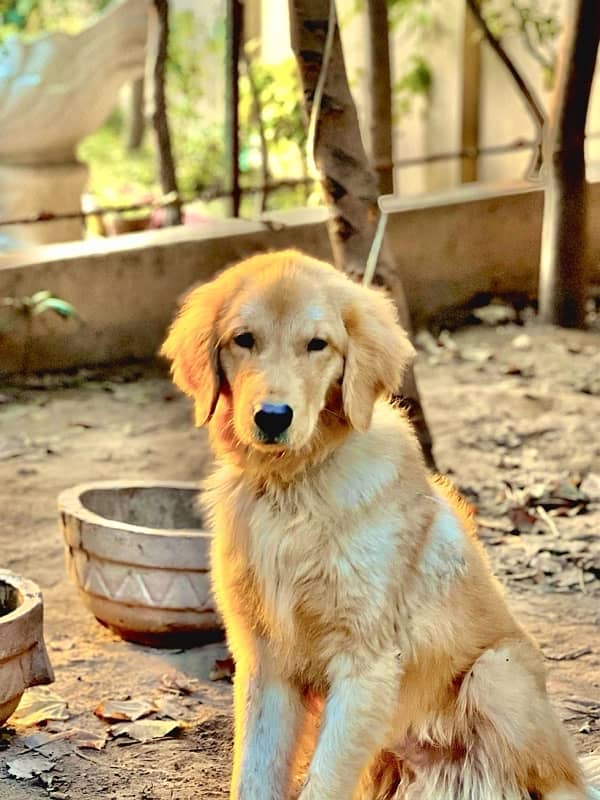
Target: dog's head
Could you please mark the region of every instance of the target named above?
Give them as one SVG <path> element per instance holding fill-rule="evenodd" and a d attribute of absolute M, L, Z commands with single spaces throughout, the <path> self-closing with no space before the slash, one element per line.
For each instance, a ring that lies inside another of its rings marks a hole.
<path fill-rule="evenodd" d="M 403 373 L 415 353 L 403 329 L 398 325 L 394 305 L 382 293 L 356 285 L 333 267 L 292 250 L 253 257 L 227 270 L 211 282 L 190 292 L 164 343 L 162 353 L 171 360 L 174 382 L 195 401 L 197 425 L 204 425 L 215 415 L 215 421 L 230 446 L 277 452 L 302 451 L 334 426 L 365 430 L 369 427 L 376 398 L 399 388 Z"/>

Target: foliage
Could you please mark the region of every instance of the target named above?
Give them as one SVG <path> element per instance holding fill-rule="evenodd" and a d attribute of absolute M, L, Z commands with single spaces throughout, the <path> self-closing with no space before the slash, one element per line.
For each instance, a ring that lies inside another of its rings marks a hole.
<path fill-rule="evenodd" d="M 222 19 L 217 21 L 212 30 L 199 30 L 197 20 L 191 11 L 171 13 L 167 89 L 173 148 L 178 168 L 178 183 L 183 197 L 192 197 L 206 190 L 225 190 L 224 180 L 227 175 L 223 110 L 211 107 L 216 80 L 211 71 L 216 63 L 220 70 L 224 60 L 224 32 Z M 123 112 L 118 108 L 103 127 L 83 142 L 77 155 L 91 166 L 90 187 L 96 201 L 103 205 L 140 202 L 160 195 L 160 190 L 155 175 L 153 144 L 148 135 L 139 151 L 127 152 L 123 145 L 125 121 Z M 305 123 L 302 116 L 301 93 L 294 60 L 290 59 L 280 64 L 267 66 L 255 58 L 251 64 L 253 82 L 258 89 L 263 130 L 269 149 L 269 159 L 273 175 L 304 174 Z M 260 143 L 257 124 L 253 111 L 251 87 L 248 74 L 240 77 L 240 165 L 245 185 L 253 185 L 262 181 Z M 298 190 L 289 189 L 276 192 L 279 207 L 297 204 L 303 200 Z M 253 201 L 246 200 L 245 207 L 251 214 Z"/>
<path fill-rule="evenodd" d="M 552 86 L 556 65 L 556 43 L 561 31 L 561 27 L 558 16 L 558 5 L 556 0 L 483 0 L 481 9 L 487 24 L 494 36 L 499 39 L 518 36 L 531 56 L 541 68 L 546 90 Z"/>
<path fill-rule="evenodd" d="M 401 25 L 406 41 L 410 43 L 408 57 L 405 62 L 404 70 L 393 86 L 394 98 L 394 118 L 400 119 L 411 112 L 414 100 L 419 96 L 428 101 L 434 84 L 434 75 L 432 67 L 426 55 L 427 50 L 433 40 L 444 32 L 442 21 L 444 9 L 439 0 L 388 0 L 390 27 L 393 30 Z"/>
<path fill-rule="evenodd" d="M 41 33 L 59 30 L 71 33 L 76 33 L 88 24 L 91 17 L 104 10 L 112 0 L 0 0 L 0 41 L 6 34 L 17 34 L 21 36 L 33 36 Z"/>
<path fill-rule="evenodd" d="M 192 11 L 171 12 L 170 21 L 169 54 L 167 69 L 166 87 L 174 153 L 178 168 L 178 179 L 181 192 L 185 195 L 193 195 L 209 187 L 222 189 L 223 177 L 226 173 L 225 139 L 222 120 L 206 116 L 206 88 L 215 79 L 210 73 L 210 66 L 224 64 L 224 20 L 217 20 L 212 30 L 199 30 L 197 21 Z"/>
<path fill-rule="evenodd" d="M 223 191 L 227 172 L 221 86 L 224 80 L 225 36 L 224 19 L 217 19 L 211 29 L 200 25 L 193 11 L 172 11 L 170 15 L 170 32 L 166 87 L 174 153 L 177 164 L 180 189 L 184 197 L 192 197 L 206 190 Z M 156 172 L 152 137 L 147 134 L 140 150 L 126 151 L 123 143 L 126 124 L 125 112 L 118 106 L 103 127 L 81 143 L 77 156 L 90 165 L 90 191 L 97 205 L 132 204 L 151 200 L 160 194 Z M 306 134 L 301 91 L 293 57 L 278 65 L 264 65 L 253 47 L 252 76 L 258 89 L 263 131 L 268 146 L 271 171 L 274 181 L 279 176 L 306 176 L 305 147 Z M 10 32 L 26 37 L 57 29 L 73 33 L 82 29 L 96 13 L 109 4 L 110 0 L 0 0 L 0 34 Z M 261 181 L 261 147 L 248 76 L 242 74 L 240 82 L 241 147 L 240 160 L 243 180 L 247 186 Z M 304 189 L 277 190 L 277 205 L 283 206 L 305 201 Z"/>
<path fill-rule="evenodd" d="M 301 169 L 302 174 L 306 174 L 306 143 L 307 133 L 300 85 L 295 60 L 290 58 L 276 65 L 263 63 L 249 55 L 248 68 L 252 73 L 240 76 L 240 113 L 242 144 L 240 161 L 242 172 L 252 175 L 260 162 L 258 123 L 253 106 L 253 82 L 259 106 L 260 122 L 269 153 L 269 162 L 275 173 L 289 175 Z M 257 49 L 255 45 L 247 48 L 250 54 Z"/>
<path fill-rule="evenodd" d="M 403 54 L 407 54 L 402 63 L 404 68 L 392 87 L 393 116 L 396 123 L 412 112 L 414 100 L 419 96 L 427 101 L 433 88 L 434 78 L 433 69 L 425 54 L 432 40 L 444 32 L 442 22 L 444 11 L 443 0 L 387 0 L 390 33 L 401 27 L 403 39 Z M 354 0 L 350 13 L 339 21 L 342 28 L 353 15 L 365 12 L 367 0 Z M 357 71 L 359 75 L 363 72 Z"/>
<path fill-rule="evenodd" d="M 34 318 L 46 312 L 51 312 L 64 319 L 77 317 L 78 313 L 72 304 L 54 295 L 49 290 L 41 290 L 30 296 L 8 296 L 0 298 L 0 308 L 9 309 L 26 320 L 29 328 Z M 1 330 L 6 330 L 8 326 L 4 322 Z"/>
<path fill-rule="evenodd" d="M 410 113 L 415 99 L 420 96 L 427 100 L 433 88 L 435 76 L 426 54 L 433 39 L 443 33 L 443 22 L 446 9 L 442 0 L 387 0 L 391 31 L 401 26 L 407 54 L 404 70 L 394 84 L 394 115 L 397 120 Z M 483 14 L 492 33 L 499 39 L 519 37 L 530 55 L 541 68 L 546 89 L 551 88 L 556 64 L 556 42 L 561 30 L 558 14 L 558 0 L 480 0 Z M 354 12 L 363 11 L 367 0 L 355 0 Z"/>
<path fill-rule="evenodd" d="M 410 112 L 413 99 L 418 96 L 428 98 L 433 87 L 433 73 L 430 64 L 424 57 L 414 53 L 409 59 L 409 65 L 399 80 L 395 82 L 393 89 L 397 105 L 396 114 L 401 116 Z"/>
<path fill-rule="evenodd" d="M 89 189 L 98 205 L 114 205 L 132 203 L 147 200 L 160 193 L 156 172 L 153 149 L 147 137 L 139 150 L 127 151 L 123 143 L 125 122 L 123 112 L 117 108 L 104 125 L 82 142 L 78 149 L 78 158 L 88 164 L 90 171 Z"/>
<path fill-rule="evenodd" d="M 439 13 L 440 9 L 439 0 L 387 0 L 390 20 L 390 24 L 392 28 L 402 22 L 407 23 L 410 29 L 427 32 L 433 29 L 439 29 Z"/>

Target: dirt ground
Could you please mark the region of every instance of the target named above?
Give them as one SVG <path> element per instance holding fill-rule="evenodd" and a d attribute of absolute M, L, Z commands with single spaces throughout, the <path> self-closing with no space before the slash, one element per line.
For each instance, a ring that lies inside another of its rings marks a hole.
<path fill-rule="evenodd" d="M 0 565 L 37 581 L 43 589 L 46 609 L 46 640 L 57 678 L 52 690 L 68 702 L 69 720 L 51 723 L 44 729 L 57 735 L 36 755 L 50 769 L 31 779 L 12 778 L 7 767 L 36 744 L 26 737 L 44 728 L 0 729 L 0 800 L 92 800 L 226 800 L 231 742 L 230 684 L 207 679 L 215 659 L 224 656 L 223 644 L 177 651 L 154 650 L 126 643 L 99 625 L 83 607 L 65 574 L 55 498 L 63 488 L 88 480 L 127 478 L 196 480 L 210 465 L 205 433 L 192 429 L 190 406 L 156 366 L 131 365 L 117 369 L 48 377 L 0 387 Z M 496 572 L 507 587 L 511 605 L 541 645 L 548 659 L 549 690 L 582 755 L 600 750 L 600 333 L 550 330 L 536 325 L 489 327 L 480 324 L 444 338 L 442 346 L 423 336 L 417 376 L 434 438 L 438 467 L 450 476 L 478 510 L 482 536 Z M 178 735 L 144 743 L 113 737 L 99 750 L 77 748 L 70 734 L 75 727 L 104 737 L 108 725 L 92 713 L 101 701 L 131 698 L 151 700 L 187 725 Z"/>

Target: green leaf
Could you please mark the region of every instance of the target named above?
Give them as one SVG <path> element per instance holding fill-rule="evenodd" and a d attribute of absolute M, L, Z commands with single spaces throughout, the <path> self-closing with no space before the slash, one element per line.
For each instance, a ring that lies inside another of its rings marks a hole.
<path fill-rule="evenodd" d="M 52 293 L 47 290 L 43 290 L 37 292 L 30 297 L 31 305 L 35 306 L 36 305 L 52 297 Z"/>
<path fill-rule="evenodd" d="M 413 55 L 410 60 L 411 65 L 394 87 L 395 91 L 409 93 L 415 95 L 428 95 L 432 89 L 433 83 L 433 74 L 429 63 L 422 57 L 418 55 Z"/>
<path fill-rule="evenodd" d="M 50 309 L 63 318 L 68 318 L 78 316 L 76 309 L 71 304 L 64 300 L 51 296 L 36 305 L 33 310 L 33 314 L 38 315 Z"/>

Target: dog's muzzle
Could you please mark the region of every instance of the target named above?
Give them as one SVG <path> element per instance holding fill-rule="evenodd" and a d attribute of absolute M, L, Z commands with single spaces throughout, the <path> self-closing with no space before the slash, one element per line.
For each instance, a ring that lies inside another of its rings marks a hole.
<path fill-rule="evenodd" d="M 267 443 L 278 443 L 285 439 L 284 435 L 290 426 L 293 418 L 293 409 L 288 405 L 284 404 L 262 403 L 257 408 L 254 415 L 254 420 L 257 427 L 260 439 Z"/>

